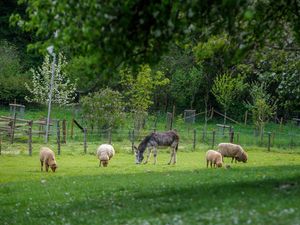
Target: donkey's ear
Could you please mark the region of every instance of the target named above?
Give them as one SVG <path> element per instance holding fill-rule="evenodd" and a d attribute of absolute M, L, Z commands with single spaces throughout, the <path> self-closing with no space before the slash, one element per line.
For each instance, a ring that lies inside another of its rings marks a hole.
<path fill-rule="evenodd" d="M 132 152 L 135 154 L 137 154 L 138 149 L 137 148 L 137 147 L 133 145 L 132 148 Z"/>

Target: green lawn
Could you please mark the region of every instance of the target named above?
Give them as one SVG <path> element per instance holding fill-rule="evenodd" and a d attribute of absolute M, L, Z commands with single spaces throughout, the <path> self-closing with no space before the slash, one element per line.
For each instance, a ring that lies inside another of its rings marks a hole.
<path fill-rule="evenodd" d="M 300 218 L 300 154 L 293 154 L 273 152 L 267 152 L 260 149 L 248 149 L 249 160 L 247 164 L 232 164 L 230 169 L 207 169 L 204 157 L 206 151 L 186 152 L 178 151 L 178 163 L 174 166 L 168 166 L 169 154 L 164 150 L 158 153 L 158 164 L 134 165 L 134 156 L 121 150 L 116 146 L 117 153 L 107 168 L 99 168 L 97 158 L 92 154 L 83 155 L 77 151 L 72 153 L 72 149 L 65 150 L 57 159 L 59 167 L 56 173 L 41 173 L 37 152 L 31 157 L 22 154 L 18 155 L 0 155 L 0 212 L 1 224 L 149 224 L 299 224 Z M 229 159 L 224 160 L 229 163 Z"/>

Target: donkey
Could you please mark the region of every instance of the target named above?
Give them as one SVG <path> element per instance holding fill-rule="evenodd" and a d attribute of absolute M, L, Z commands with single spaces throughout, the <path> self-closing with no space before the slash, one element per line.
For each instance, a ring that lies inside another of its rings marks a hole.
<path fill-rule="evenodd" d="M 170 165 L 173 158 L 173 164 L 176 164 L 176 153 L 178 149 L 179 137 L 177 133 L 173 131 L 166 131 L 168 132 L 163 132 L 161 133 L 157 132 L 153 132 L 144 138 L 141 142 L 137 149 L 134 145 L 133 147 L 135 151 L 136 160 L 136 164 L 140 164 L 143 161 L 144 157 L 143 155 L 146 149 L 147 148 L 148 148 L 148 152 L 146 161 L 143 163 L 145 164 L 147 163 L 149 159 L 151 154 L 151 150 L 154 149 L 154 163 L 155 165 L 157 161 L 156 156 L 157 158 L 157 147 L 160 146 L 170 146 L 171 148 L 171 156 L 170 160 L 168 164 Z"/>

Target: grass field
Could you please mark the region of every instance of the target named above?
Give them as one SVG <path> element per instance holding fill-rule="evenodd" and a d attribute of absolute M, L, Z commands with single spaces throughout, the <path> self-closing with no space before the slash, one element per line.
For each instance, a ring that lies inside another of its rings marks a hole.
<path fill-rule="evenodd" d="M 300 154 L 293 154 L 274 152 L 268 152 L 261 149 L 248 149 L 249 162 L 245 164 L 232 164 L 230 169 L 207 169 L 204 158 L 205 150 L 198 150 L 193 152 L 185 151 L 178 152 L 178 164 L 170 166 L 166 165 L 169 155 L 165 149 L 158 153 L 158 164 L 135 165 L 133 155 L 118 150 L 120 146 L 116 146 L 117 153 L 107 168 L 99 168 L 97 158 L 91 153 L 85 155 L 75 151 L 70 146 L 57 159 L 59 167 L 56 173 L 40 172 L 40 167 L 37 151 L 30 157 L 24 154 L 0 156 L 0 212 L 1 224 L 153 224 L 300 224 Z M 229 163 L 230 159 L 225 159 L 225 163 Z"/>

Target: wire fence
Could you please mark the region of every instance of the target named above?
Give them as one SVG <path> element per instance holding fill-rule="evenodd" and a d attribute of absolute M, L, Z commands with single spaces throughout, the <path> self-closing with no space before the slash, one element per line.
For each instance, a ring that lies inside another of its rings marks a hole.
<path fill-rule="evenodd" d="M 70 109 L 61 109 L 60 113 L 55 113 L 61 118 L 70 118 L 68 119 L 52 119 L 49 134 L 49 143 L 46 143 L 59 151 L 69 148 L 85 153 L 93 152 L 99 144 L 106 143 L 110 143 L 122 146 L 122 151 L 131 152 L 133 145 L 138 145 L 143 138 L 150 133 L 169 130 L 170 128 L 176 130 L 180 137 L 180 142 L 179 149 L 185 151 L 191 151 L 212 149 L 216 149 L 218 144 L 222 142 L 231 142 L 242 145 L 245 149 L 255 147 L 260 147 L 269 150 L 277 149 L 281 151 L 289 150 L 300 151 L 300 125 L 298 120 L 283 121 L 279 120 L 280 123 L 272 125 L 267 124 L 265 131 L 261 134 L 250 125 L 243 122 L 239 123 L 233 120 L 231 124 L 224 125 L 217 122 L 223 123 L 222 113 L 212 109 L 208 112 L 209 118 L 209 123 L 204 126 L 204 112 L 194 113 L 195 118 L 191 122 L 184 117 L 176 116 L 172 113 L 166 114 L 162 113 L 158 113 L 154 116 L 147 117 L 143 129 L 139 130 L 134 130 L 134 125 L 130 126 L 131 122 L 127 122 L 126 125 L 118 129 L 100 129 L 95 126 L 93 130 L 84 121 L 82 117 L 77 112 L 72 112 L 72 116 L 66 117 L 66 112 L 70 113 Z M 7 116 L 0 116 L 0 154 L 20 152 L 25 152 L 31 155 L 33 150 L 35 153 L 40 145 L 45 145 L 45 119 L 42 119 L 39 110 L 31 111 L 30 114 L 36 120 L 22 119 L 17 118 L 11 106 L 10 109 L 2 112 Z"/>
<path fill-rule="evenodd" d="M 260 147 L 270 151 L 277 148 L 281 151 L 290 150 L 300 150 L 300 134 L 291 130 L 290 132 L 270 131 L 265 131 L 261 136 L 256 129 L 242 129 L 237 128 L 233 130 L 216 127 L 212 129 L 205 130 L 201 128 L 183 127 L 175 128 L 180 137 L 179 149 L 185 151 L 194 151 L 212 149 L 216 149 L 218 144 L 222 142 L 230 142 L 242 145 L 245 149 L 255 147 Z M 49 141 L 48 145 L 52 146 L 60 154 L 61 149 L 71 148 L 83 153 L 94 152 L 98 145 L 104 143 L 110 143 L 122 146 L 123 151 L 131 153 L 133 145 L 138 145 L 145 136 L 152 132 L 165 131 L 154 128 L 137 131 L 133 129 L 94 129 L 93 131 L 85 128 L 82 130 L 74 127 L 71 122 L 56 120 L 52 120 L 52 125 L 49 134 Z M 41 145 L 45 145 L 45 134 L 43 131 L 44 127 L 38 126 L 16 128 L 14 132 L 13 143 L 11 138 L 12 133 L 8 132 L 0 132 L 0 154 L 5 154 L 14 153 L 19 148 L 31 155 L 32 149 L 36 152 Z M 40 130 L 34 130 L 38 128 Z"/>

